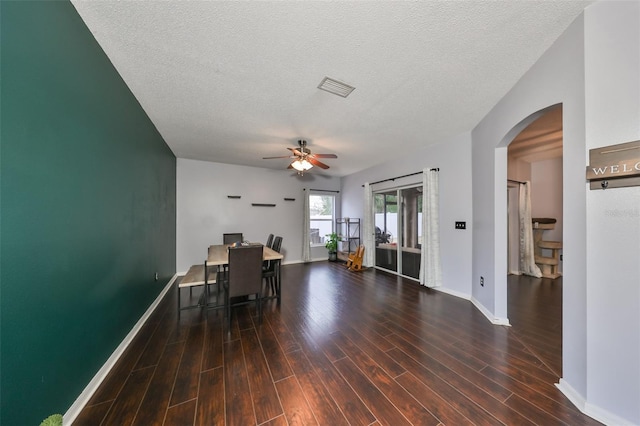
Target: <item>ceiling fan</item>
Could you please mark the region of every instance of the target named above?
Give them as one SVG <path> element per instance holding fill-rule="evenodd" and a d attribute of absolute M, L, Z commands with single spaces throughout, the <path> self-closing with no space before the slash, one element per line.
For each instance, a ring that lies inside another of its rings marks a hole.
<path fill-rule="evenodd" d="M 337 155 L 333 154 L 312 154 L 310 150 L 307 147 L 307 142 L 304 140 L 298 140 L 299 148 L 288 148 L 293 154 L 288 156 L 264 157 L 262 159 L 268 159 L 291 158 L 293 160 L 288 167 L 289 169 L 293 168 L 301 175 L 308 170 L 315 166 L 325 169 L 330 167 L 317 159 L 318 158 L 337 158 Z"/>

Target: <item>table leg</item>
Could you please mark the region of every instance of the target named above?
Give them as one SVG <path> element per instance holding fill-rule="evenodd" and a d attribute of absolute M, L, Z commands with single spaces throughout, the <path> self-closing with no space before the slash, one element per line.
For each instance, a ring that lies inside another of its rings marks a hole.
<path fill-rule="evenodd" d="M 277 299 L 279 303 L 281 299 L 281 280 L 280 273 L 281 261 L 282 260 L 278 259 L 275 268 L 275 273 L 276 287 Z"/>

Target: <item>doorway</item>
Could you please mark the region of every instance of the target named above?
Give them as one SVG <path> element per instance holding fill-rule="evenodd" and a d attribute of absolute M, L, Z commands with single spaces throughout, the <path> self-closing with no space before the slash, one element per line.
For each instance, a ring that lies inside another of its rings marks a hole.
<path fill-rule="evenodd" d="M 521 182 L 530 182 L 532 226 L 536 261 L 546 278 L 555 278 L 561 275 L 562 267 L 562 230 L 563 216 L 562 209 L 563 199 L 562 190 L 563 186 L 562 149 L 562 106 L 558 105 L 550 108 L 518 134 L 508 146 L 507 165 L 507 211 L 508 225 L 507 274 L 519 274 L 518 260 L 520 255 L 520 232 L 518 220 L 518 195 Z"/>
<path fill-rule="evenodd" d="M 373 193 L 373 199 L 375 234 L 375 267 L 412 279 L 419 280 L 421 260 L 421 252 L 423 236 L 422 229 L 422 185 L 415 185 L 406 187 L 390 189 Z"/>
<path fill-rule="evenodd" d="M 507 292 L 510 308 L 519 307 L 509 315 L 514 330 L 525 344 L 555 373 L 561 377 L 562 307 L 562 272 L 563 210 L 563 146 L 562 105 L 556 105 L 538 113 L 538 117 L 519 133 L 508 146 L 507 151 L 507 272 Z M 532 227 L 535 261 L 543 272 L 542 278 L 521 275 L 520 256 L 519 194 L 521 186 L 520 182 L 530 182 Z M 548 304 L 544 306 L 535 302 L 552 296 L 553 304 L 553 316 Z M 531 339 L 532 333 L 546 338 Z M 551 265 L 555 255 L 558 259 L 555 265 Z M 539 328 L 533 331 L 529 329 L 533 324 Z"/>

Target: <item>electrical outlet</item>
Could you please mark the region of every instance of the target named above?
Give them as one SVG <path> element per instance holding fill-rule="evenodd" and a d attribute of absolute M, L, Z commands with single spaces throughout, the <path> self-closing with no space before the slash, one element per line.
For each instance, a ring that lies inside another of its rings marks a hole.
<path fill-rule="evenodd" d="M 484 277 L 481 276 L 480 279 L 480 284 L 483 288 L 484 284 Z"/>
<path fill-rule="evenodd" d="M 455 224 L 455 229 L 466 229 L 466 222 L 464 221 L 456 221 Z"/>

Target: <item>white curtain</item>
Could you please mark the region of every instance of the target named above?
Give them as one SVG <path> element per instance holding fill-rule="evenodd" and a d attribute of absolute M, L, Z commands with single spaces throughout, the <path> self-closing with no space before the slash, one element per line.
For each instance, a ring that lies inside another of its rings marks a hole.
<path fill-rule="evenodd" d="M 437 287 L 442 285 L 442 277 L 439 236 L 439 173 L 438 169 L 423 169 L 423 189 L 422 224 L 423 236 L 421 255 L 420 282 L 423 285 L 429 287 Z"/>
<path fill-rule="evenodd" d="M 311 262 L 310 247 L 310 222 L 309 199 L 309 191 L 303 189 L 303 225 L 302 236 L 303 234 L 302 243 L 302 262 Z"/>
<path fill-rule="evenodd" d="M 364 183 L 364 206 L 363 229 L 363 244 L 365 248 L 363 260 L 363 265 L 366 267 L 374 267 L 375 235 L 375 226 L 373 206 L 373 195 L 369 183 Z"/>
<path fill-rule="evenodd" d="M 542 276 L 541 270 L 535 262 L 533 234 L 531 213 L 530 184 L 529 182 L 520 183 L 519 194 L 520 245 L 520 250 L 519 267 L 522 274 L 538 277 Z"/>

